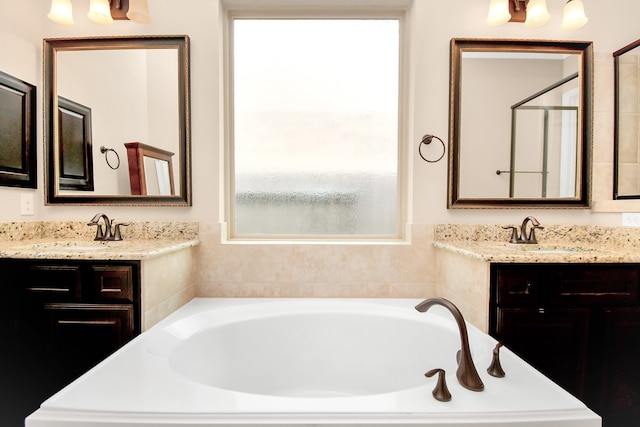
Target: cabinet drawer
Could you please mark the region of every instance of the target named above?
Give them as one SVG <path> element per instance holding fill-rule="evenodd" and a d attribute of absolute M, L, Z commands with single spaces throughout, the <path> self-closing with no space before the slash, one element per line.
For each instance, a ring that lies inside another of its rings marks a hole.
<path fill-rule="evenodd" d="M 607 266 L 596 266 L 584 267 L 568 266 L 550 271 L 549 278 L 549 302 L 559 304 L 593 304 L 597 305 L 604 304 L 638 304 L 638 286 L 639 276 L 637 268 L 617 267 L 609 265 Z"/>
<path fill-rule="evenodd" d="M 496 266 L 493 276 L 496 282 L 494 287 L 496 294 L 496 301 L 498 305 L 512 304 L 525 305 L 534 305 L 538 304 L 541 298 L 540 277 L 538 266 L 524 265 L 512 265 L 508 266 Z"/>
<path fill-rule="evenodd" d="M 64 265 L 36 264 L 35 263 L 27 266 L 24 271 L 24 284 L 23 289 L 26 300 L 43 301 L 41 300 L 54 301 L 79 301 L 80 297 L 81 271 L 79 265 Z"/>
<path fill-rule="evenodd" d="M 90 283 L 86 285 L 85 293 L 90 301 L 124 301 L 133 302 L 133 266 L 129 265 L 92 265 L 90 268 Z"/>

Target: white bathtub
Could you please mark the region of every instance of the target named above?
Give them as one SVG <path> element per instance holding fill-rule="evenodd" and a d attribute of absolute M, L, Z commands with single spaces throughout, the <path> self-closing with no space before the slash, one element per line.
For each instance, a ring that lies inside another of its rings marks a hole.
<path fill-rule="evenodd" d="M 468 426 L 472 425 L 593 427 L 601 425 L 600 417 L 503 347 L 501 359 L 506 378 L 493 378 L 486 373 L 496 341 L 469 325 L 470 344 L 476 366 L 485 387 L 483 392 L 468 391 L 457 382 L 455 353 L 460 347 L 458 328 L 451 314 L 442 307 L 434 307 L 426 313 L 419 313 L 413 308 L 420 300 L 248 299 L 195 299 L 42 404 L 40 409 L 27 418 L 26 427 L 145 427 L 279 425 L 295 426 L 310 425 L 389 425 Z M 452 397 L 450 402 L 438 402 L 431 396 L 436 379 L 424 377 L 424 372 L 443 367 Z"/>

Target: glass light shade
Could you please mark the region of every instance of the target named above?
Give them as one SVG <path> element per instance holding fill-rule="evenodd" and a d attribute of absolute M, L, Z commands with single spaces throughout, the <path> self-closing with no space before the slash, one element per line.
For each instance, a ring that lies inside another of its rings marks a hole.
<path fill-rule="evenodd" d="M 151 19 L 149 14 L 147 0 L 130 0 L 128 10 L 126 14 L 127 18 L 137 23 L 145 24 L 151 22 Z"/>
<path fill-rule="evenodd" d="M 87 17 L 93 22 L 102 25 L 109 25 L 113 23 L 113 21 L 110 10 L 110 5 L 108 0 L 91 0 L 89 12 L 87 13 Z"/>
<path fill-rule="evenodd" d="M 547 8 L 546 0 L 530 0 L 526 6 L 526 19 L 524 24 L 526 27 L 533 28 L 541 26 L 547 23 L 550 19 L 550 15 Z"/>
<path fill-rule="evenodd" d="M 511 19 L 511 15 L 509 11 L 509 0 L 491 0 L 488 15 L 486 21 L 487 25 L 491 26 L 495 26 L 504 24 Z"/>
<path fill-rule="evenodd" d="M 72 13 L 72 5 L 70 0 L 52 0 L 50 10 L 47 16 L 49 19 L 57 23 L 65 25 L 73 25 L 74 23 Z"/>
<path fill-rule="evenodd" d="M 567 30 L 573 30 L 578 29 L 584 26 L 588 21 L 584 11 L 584 6 L 582 0 L 569 0 L 565 6 L 563 16 L 563 21 L 560 28 Z"/>

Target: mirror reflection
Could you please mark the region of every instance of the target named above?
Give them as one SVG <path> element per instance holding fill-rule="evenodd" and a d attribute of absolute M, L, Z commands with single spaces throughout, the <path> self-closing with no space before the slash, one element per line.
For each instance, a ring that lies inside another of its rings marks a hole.
<path fill-rule="evenodd" d="M 591 44 L 586 42 L 549 42 L 497 40 L 453 39 L 452 43 L 449 190 L 448 208 L 483 207 L 497 205 L 539 205 L 588 207 L 589 202 L 589 166 L 588 162 L 590 142 Z"/>
<path fill-rule="evenodd" d="M 188 38 L 184 36 L 152 36 L 148 37 L 110 37 L 87 39 L 45 39 L 45 85 L 46 107 L 51 107 L 44 117 L 48 120 L 47 145 L 48 166 L 47 175 L 47 203 L 123 203 L 165 205 L 190 205 L 190 150 L 188 120 Z M 130 178 L 131 160 L 127 154 L 127 143 L 138 142 L 162 152 L 175 153 L 177 158 L 145 168 L 157 172 L 146 181 L 153 189 L 138 189 Z M 70 185 L 63 165 L 79 165 L 81 170 L 74 169 L 78 181 L 91 181 L 93 186 Z M 120 157 L 127 160 L 118 168 L 111 167 L 99 147 L 107 146 Z M 61 106 L 70 103 L 81 107 L 90 114 L 75 112 Z M 70 123 L 85 129 L 71 129 L 69 124 L 63 132 L 62 123 Z M 74 120 L 64 119 L 71 113 Z"/>
<path fill-rule="evenodd" d="M 640 199 L 640 134 L 639 130 L 640 118 L 639 110 L 640 102 L 640 82 L 639 78 L 640 72 L 640 40 L 637 40 L 614 53 L 615 106 L 614 171 L 614 199 Z"/>

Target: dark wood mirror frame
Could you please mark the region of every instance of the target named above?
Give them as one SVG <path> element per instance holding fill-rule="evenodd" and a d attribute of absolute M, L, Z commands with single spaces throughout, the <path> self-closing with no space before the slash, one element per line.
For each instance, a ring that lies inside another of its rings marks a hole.
<path fill-rule="evenodd" d="M 452 39 L 450 46 L 450 83 L 449 136 L 448 193 L 447 205 L 448 209 L 471 208 L 522 208 L 526 207 L 541 208 L 589 208 L 591 200 L 591 152 L 592 130 L 593 42 L 581 41 L 515 40 L 503 39 Z M 579 142 L 580 158 L 579 186 L 575 198 L 460 198 L 460 149 L 461 97 L 462 53 L 469 50 L 481 52 L 520 52 L 570 54 L 578 54 L 581 58 L 579 69 L 580 89 L 580 111 L 579 134 L 582 138 Z"/>
<path fill-rule="evenodd" d="M 192 206 L 190 119 L 190 91 L 189 38 L 185 35 L 177 36 L 131 36 L 45 39 L 43 43 L 44 73 L 45 165 L 45 204 L 50 205 L 60 204 L 69 205 L 124 205 L 147 206 Z M 60 51 L 141 49 L 162 49 L 171 48 L 177 49 L 178 65 L 178 79 L 179 147 L 177 169 L 180 176 L 178 194 L 171 196 L 125 195 L 76 195 L 60 194 L 57 181 L 58 173 L 58 133 L 57 123 L 58 95 L 56 85 L 56 53 Z"/>
<path fill-rule="evenodd" d="M 620 61 L 620 57 L 624 54 L 640 47 L 640 39 L 639 39 L 620 49 L 613 53 L 614 65 L 614 157 L 613 166 L 614 172 L 613 195 L 613 199 L 619 200 L 630 199 L 640 199 L 640 194 L 636 194 L 632 191 L 626 192 L 622 188 L 620 176 L 621 172 L 620 161 L 620 152 L 624 151 L 621 146 L 624 139 L 623 134 L 621 115 L 624 113 L 621 110 L 621 81 L 620 71 L 621 66 Z"/>

